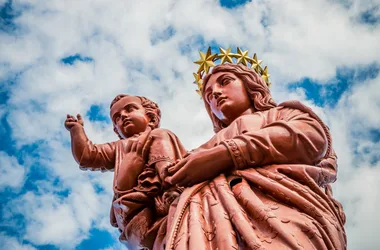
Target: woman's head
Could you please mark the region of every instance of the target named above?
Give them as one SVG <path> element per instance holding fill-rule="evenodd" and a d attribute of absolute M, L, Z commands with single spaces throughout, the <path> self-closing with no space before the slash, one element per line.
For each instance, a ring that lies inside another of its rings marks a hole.
<path fill-rule="evenodd" d="M 205 105 L 214 125 L 214 131 L 217 132 L 228 125 L 223 118 L 229 117 L 236 118 L 243 114 L 248 107 L 252 112 L 266 110 L 275 107 L 276 105 L 272 98 L 268 87 L 262 77 L 253 70 L 241 64 L 222 64 L 214 67 L 211 73 L 206 75 L 203 80 L 203 87 L 202 94 Z"/>

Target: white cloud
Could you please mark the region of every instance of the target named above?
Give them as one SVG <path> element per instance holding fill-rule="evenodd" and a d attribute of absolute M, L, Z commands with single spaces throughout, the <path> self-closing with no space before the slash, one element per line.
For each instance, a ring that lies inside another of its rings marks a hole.
<path fill-rule="evenodd" d="M 69 133 L 62 127 L 66 114 L 86 113 L 92 105 L 99 105 L 103 115 L 108 116 L 108 104 L 119 93 L 144 95 L 159 103 L 163 114 L 161 126 L 175 132 L 188 149 L 197 147 L 212 136 L 212 126 L 192 83 L 192 73 L 198 68 L 192 62 L 198 58 L 198 49 L 214 41 L 223 46 L 240 46 L 254 52 L 269 65 L 273 83 L 272 91 L 278 102 L 290 99 L 301 100 L 313 108 L 330 126 L 340 165 L 338 182 L 334 185 L 336 195 L 344 204 L 348 218 L 347 226 L 349 249 L 359 249 L 365 244 L 367 250 L 379 243 L 371 233 L 380 230 L 379 223 L 370 224 L 380 218 L 370 207 L 379 205 L 376 199 L 376 180 L 380 178 L 377 165 L 370 162 L 378 154 L 379 144 L 366 138 L 352 136 L 356 132 L 379 128 L 379 78 L 358 83 L 342 96 L 335 108 L 318 107 L 300 88 L 291 93 L 285 85 L 305 77 L 324 82 L 334 79 L 337 67 L 362 67 L 380 60 L 379 51 L 380 28 L 375 25 L 367 25 L 360 20 L 361 13 L 376 6 L 380 1 L 365 0 L 331 1 L 326 0 L 304 1 L 255 0 L 232 10 L 221 8 L 216 0 L 174 1 L 140 1 L 136 2 L 110 1 L 23 1 L 13 1 L 14 9 L 21 8 L 23 12 L 14 22 L 20 28 L 16 34 L 0 33 L 0 79 L 6 79 L 17 72 L 16 83 L 7 87 L 11 89 L 5 112 L 17 147 L 38 143 L 38 156 L 26 156 L 28 164 L 35 162 L 47 175 L 46 180 L 38 182 L 38 190 L 29 192 L 6 205 L 8 213 L 23 214 L 26 220 L 25 237 L 35 244 L 53 244 L 60 248 L 73 248 L 89 235 L 89 230 L 94 227 L 105 229 L 118 234 L 108 223 L 108 215 L 112 192 L 112 174 L 81 172 L 72 157 L 69 146 Z M 24 182 L 25 170 L 14 158 L 1 153 L 1 171 L 8 171 L 0 177 L 3 187 L 21 187 Z M 111 125 L 104 122 L 91 122 L 85 116 L 85 128 L 90 139 L 98 143 L 115 140 Z M 91 62 L 76 61 L 72 66 L 61 63 L 60 59 L 77 53 L 92 58 Z M 69 191 L 67 197 L 58 196 L 59 191 Z M 171 28 L 173 32 L 172 37 L 162 33 Z M 20 211 L 20 206 L 28 206 L 28 211 Z M 105 190 L 97 193 L 93 187 L 99 187 Z M 9 209 L 16 202 L 16 211 Z M 7 164 L 13 168 L 4 168 Z"/>
<path fill-rule="evenodd" d="M 351 108 L 354 116 L 357 118 L 357 121 L 362 121 L 367 128 L 372 128 L 376 129 L 380 128 L 380 116 L 377 114 L 380 114 L 380 101 L 379 97 L 380 89 L 380 80 L 379 78 L 372 80 L 362 84 L 353 89 L 354 93 L 349 97 L 347 101 Z"/>
<path fill-rule="evenodd" d="M 26 194 L 9 203 L 8 209 L 13 211 L 5 211 L 6 214 L 20 214 L 24 216 L 25 220 L 25 239 L 37 245 L 53 244 L 65 249 L 72 249 L 83 240 L 89 237 L 89 231 L 93 225 L 100 229 L 109 230 L 113 230 L 109 227 L 105 227 L 108 218 L 104 216 L 109 210 L 111 199 L 108 193 L 105 197 L 104 193 L 96 194 L 91 184 L 88 181 L 83 183 L 77 183 L 73 184 L 73 189 L 66 198 L 57 195 L 56 189 L 50 183 L 40 182 L 42 193 L 27 192 Z"/>
<path fill-rule="evenodd" d="M 33 250 L 37 249 L 28 244 L 23 244 L 18 241 L 15 237 L 11 237 L 3 234 L 4 233 L 0 233 L 0 238 L 1 246 L 3 249 L 12 250 Z M 1 6 L 1 2 L 0 4 Z"/>
<path fill-rule="evenodd" d="M 373 233 L 380 230 L 379 223 L 380 217 L 377 213 L 376 209 L 379 205 L 379 194 L 380 187 L 377 180 L 380 178 L 380 167 L 379 162 L 373 161 L 374 157 L 379 157 L 379 138 L 372 138 L 369 130 L 374 129 L 379 130 L 380 124 L 377 119 L 377 114 L 380 107 L 380 103 L 378 102 L 380 90 L 380 77 L 363 82 L 356 82 L 354 87 L 343 95 L 336 108 L 330 110 L 326 109 L 326 114 L 330 122 L 330 127 L 333 137 L 334 147 L 338 156 L 338 181 L 334 184 L 335 196 L 343 205 L 347 218 L 346 228 L 349 249 L 376 249 L 376 246 L 380 245 L 380 241 Z"/>
<path fill-rule="evenodd" d="M 19 164 L 16 158 L 12 156 L 10 156 L 4 152 L 0 151 L 0 190 L 8 187 L 13 188 L 21 188 L 25 180 L 25 170 L 23 166 Z"/>

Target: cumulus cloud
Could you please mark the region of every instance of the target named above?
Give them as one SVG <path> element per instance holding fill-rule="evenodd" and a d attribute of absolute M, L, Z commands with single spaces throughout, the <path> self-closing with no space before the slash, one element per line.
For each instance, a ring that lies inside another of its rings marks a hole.
<path fill-rule="evenodd" d="M 0 233 L 0 242 L 2 243 L 2 247 L 3 249 L 14 250 L 35 250 L 36 248 L 28 244 L 23 244 L 19 243 L 17 239 L 15 237 L 11 237 L 6 235 L 2 233 Z M 1 2 L 0 4 L 1 6 Z"/>
<path fill-rule="evenodd" d="M 118 248 L 117 231 L 108 224 L 109 207 L 112 197 L 112 173 L 81 172 L 71 155 L 68 132 L 62 127 L 66 114 L 83 114 L 85 121 L 85 129 L 90 139 L 97 143 L 116 140 L 109 119 L 94 120 L 88 112 L 95 104 L 103 118 L 108 116 L 110 102 L 119 92 L 146 96 L 159 103 L 162 113 L 162 126 L 175 132 L 188 149 L 197 147 L 213 135 L 212 126 L 192 82 L 196 66 L 192 62 L 198 59 L 198 50 L 214 44 L 244 48 L 256 53 L 269 67 L 273 83 L 272 92 L 277 102 L 293 99 L 300 100 L 313 108 L 330 127 L 339 160 L 339 177 L 334 187 L 335 195 L 344 205 L 347 215 L 347 227 L 349 249 L 375 249 L 380 243 L 373 233 L 380 230 L 377 212 L 371 208 L 377 206 L 379 170 L 379 139 L 369 131 L 379 131 L 380 93 L 380 77 L 357 80 L 331 105 L 321 105 L 307 95 L 305 86 L 290 90 L 289 85 L 307 78 L 321 85 L 334 85 L 337 81 L 337 69 L 346 68 L 351 72 L 374 64 L 379 66 L 380 30 L 377 19 L 380 2 L 371 0 L 333 1 L 329 0 L 301 1 L 260 0 L 248 2 L 235 8 L 225 9 L 215 0 L 173 1 L 92 1 L 12 1 L 12 10 L 17 14 L 12 21 L 15 31 L 0 32 L 0 80 L 9 97 L 1 107 L 0 116 L 11 128 L 8 135 L 22 154 L 12 155 L 0 151 L 0 189 L 20 190 L 26 180 L 33 189 L 19 191 L 18 199 L 5 202 L 2 217 L 10 223 L 15 216 L 21 216 L 25 227 L 17 238 L 0 235 L 11 244 L 19 244 L 25 239 L 36 246 L 51 244 L 59 248 L 74 248 L 91 237 L 90 230 L 94 228 L 108 231 L 114 239 L 112 249 Z M 31 164 L 42 173 L 42 177 L 25 176 Z M 70 64 L 61 59 L 74 57 Z M 75 55 L 90 60 L 75 60 Z M 33 155 L 27 150 L 33 146 Z M 0 1 L 1 7 L 7 1 Z"/>
<path fill-rule="evenodd" d="M 16 158 L 11 156 L 10 156 L 4 152 L 0 151 L 0 190 L 8 187 L 11 188 L 18 188 L 22 187 L 23 184 L 25 179 L 25 170 L 23 166 L 19 164 Z"/>
<path fill-rule="evenodd" d="M 335 196 L 343 204 L 347 218 L 346 228 L 349 246 L 353 249 L 374 249 L 380 244 L 380 240 L 373 233 L 379 230 L 377 222 L 380 218 L 375 209 L 380 204 L 378 199 L 380 187 L 377 180 L 380 176 L 379 167 L 379 138 L 372 133 L 374 130 L 379 132 L 380 124 L 376 115 L 380 106 L 378 95 L 380 88 L 380 77 L 362 82 L 344 94 L 335 108 L 325 110 L 329 119 L 330 127 L 333 137 L 334 147 L 338 156 L 338 180 L 334 186 Z"/>

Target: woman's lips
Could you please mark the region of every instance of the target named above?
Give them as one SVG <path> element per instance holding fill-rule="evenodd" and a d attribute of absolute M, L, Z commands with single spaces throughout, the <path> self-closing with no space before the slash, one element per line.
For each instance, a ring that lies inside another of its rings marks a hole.
<path fill-rule="evenodd" d="M 228 97 L 224 97 L 220 98 L 217 102 L 217 107 L 219 107 L 227 98 Z"/>

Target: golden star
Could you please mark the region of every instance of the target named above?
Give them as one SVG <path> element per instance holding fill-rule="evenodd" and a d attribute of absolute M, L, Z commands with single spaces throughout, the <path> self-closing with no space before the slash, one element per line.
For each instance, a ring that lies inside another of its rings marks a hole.
<path fill-rule="evenodd" d="M 211 47 L 209 47 L 206 54 L 200 51 L 200 60 L 193 62 L 200 65 L 197 73 L 199 74 L 200 73 L 203 71 L 207 74 L 210 68 L 211 67 L 215 66 L 214 61 L 213 61 L 216 56 L 216 54 L 211 54 Z"/>
<path fill-rule="evenodd" d="M 251 62 L 252 59 L 248 56 L 248 50 L 244 51 L 242 51 L 238 46 L 237 50 L 237 54 L 235 54 L 235 56 L 237 59 L 236 65 L 237 64 L 242 63 L 243 65 L 247 66 L 248 61 L 249 62 Z"/>
<path fill-rule="evenodd" d="M 236 54 L 231 53 L 231 48 L 229 48 L 226 50 L 222 49 L 224 48 L 219 48 L 220 52 L 221 53 L 217 55 L 218 60 L 219 59 L 221 59 L 221 63 L 219 64 L 224 64 L 226 62 L 233 63 L 232 61 L 232 57 Z"/>
<path fill-rule="evenodd" d="M 262 63 L 262 60 L 258 60 L 257 57 L 256 53 L 255 53 L 252 60 L 251 68 L 255 70 L 256 72 L 260 74 L 263 69 L 262 68 L 260 64 Z"/>
<path fill-rule="evenodd" d="M 201 90 L 196 90 L 196 91 L 199 95 L 201 98 L 202 100 L 202 95 Z"/>
<path fill-rule="evenodd" d="M 203 84 L 203 80 L 201 78 L 200 74 L 194 73 L 193 74 L 193 75 L 195 79 L 196 80 L 192 83 L 198 84 L 197 85 L 200 91 L 202 88 Z"/>
<path fill-rule="evenodd" d="M 261 75 L 263 79 L 264 79 L 268 86 L 269 84 L 270 86 L 269 80 L 270 74 L 268 72 L 268 68 L 266 65 Z"/>

